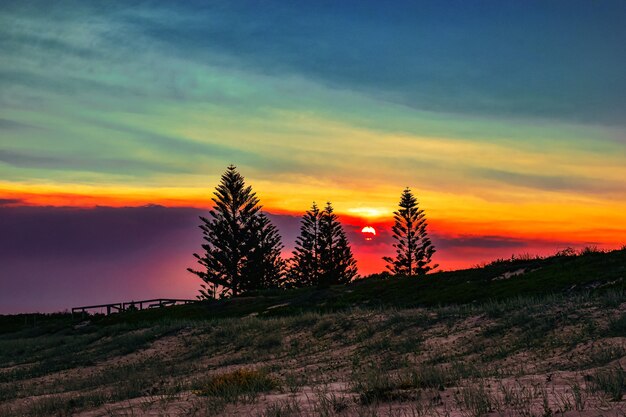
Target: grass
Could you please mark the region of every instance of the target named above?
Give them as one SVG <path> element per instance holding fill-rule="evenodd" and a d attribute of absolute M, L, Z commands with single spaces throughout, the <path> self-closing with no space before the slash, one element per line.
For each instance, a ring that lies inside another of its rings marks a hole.
<path fill-rule="evenodd" d="M 613 401 L 621 401 L 626 390 L 626 372 L 620 367 L 613 367 L 613 368 L 598 370 L 593 376 L 591 386 L 593 390 L 601 392 L 607 395 Z"/>
<path fill-rule="evenodd" d="M 614 336 L 619 336 L 623 337 L 626 336 L 626 313 L 622 313 L 619 317 L 615 318 L 610 321 L 608 331 L 609 335 Z"/>
<path fill-rule="evenodd" d="M 455 400 L 454 405 L 472 416 L 489 407 L 522 407 L 522 399 L 543 400 L 535 388 L 520 386 L 495 391 L 487 389 L 491 378 L 505 378 L 526 374 L 518 360 L 510 360 L 520 352 L 531 352 L 537 358 L 549 358 L 555 348 L 557 357 L 573 357 L 576 362 L 564 362 L 556 368 L 582 370 L 605 365 L 624 356 L 623 345 L 596 340 L 598 335 L 610 327 L 615 314 L 605 308 L 608 300 L 625 299 L 623 293 L 617 291 L 509 299 L 462 306 L 447 306 L 425 309 L 356 309 L 326 313 L 307 312 L 292 316 L 173 320 L 105 324 L 96 322 L 82 328 L 59 331 L 47 336 L 32 337 L 29 329 L 0 336 L 2 346 L 23 346 L 14 357 L 3 352 L 0 364 L 0 397 L 6 401 L 46 394 L 41 403 L 30 402 L 31 415 L 67 414 L 109 403 L 141 397 L 175 396 L 185 392 L 194 392 L 206 400 L 205 406 L 222 413 L 231 404 L 253 404 L 269 392 L 296 394 L 350 375 L 347 381 L 358 403 L 333 391 L 316 391 L 311 400 L 315 415 L 337 415 L 337 409 L 352 407 L 363 413 L 382 404 L 414 404 L 446 394 Z M 594 377 L 594 393 L 610 396 L 617 375 L 608 373 Z M 586 404 L 585 389 L 571 387 L 561 401 L 573 410 Z M 292 403 L 282 402 L 263 411 L 267 415 L 299 412 Z M 152 355 L 149 348 L 159 343 L 174 349 L 175 354 Z M 22 415 L 26 412 L 12 404 L 0 409 L 0 415 Z M 444 340 L 452 334 L 467 334 L 457 342 Z M 577 343 L 572 344 L 564 328 L 577 335 Z M 523 348 L 530 335 L 536 338 L 535 342 Z M 556 365 L 545 362 L 546 372 Z M 506 310 L 518 312 L 513 315 L 500 314 Z M 49 354 L 56 355 L 51 367 Z M 43 374 L 55 377 L 38 380 Z M 584 355 L 576 350 L 585 345 Z"/>
<path fill-rule="evenodd" d="M 479 417 L 495 411 L 494 401 L 491 394 L 482 381 L 476 383 L 472 383 L 455 393 L 455 400 L 471 417 Z"/>
<path fill-rule="evenodd" d="M 268 375 L 266 371 L 255 369 L 241 368 L 231 372 L 219 374 L 211 376 L 204 380 L 198 381 L 194 384 L 196 394 L 204 396 L 213 397 L 221 399 L 228 403 L 233 403 L 243 400 L 248 401 L 252 401 L 261 393 L 270 391 L 279 387 L 278 381 L 274 378 Z"/>
<path fill-rule="evenodd" d="M 624 395 L 624 371 L 616 365 L 626 354 L 626 314 L 622 311 L 626 297 L 619 277 L 624 276 L 625 251 L 601 253 L 591 251 L 583 255 L 539 259 L 531 257 L 497 262 L 479 269 L 433 274 L 422 279 L 374 277 L 347 286 L 320 290 L 303 289 L 285 292 L 266 292 L 235 299 L 92 318 L 86 326 L 76 327 L 68 314 L 0 317 L 0 415 L 11 417 L 21 415 L 67 415 L 113 403 L 193 395 L 187 414 L 228 413 L 232 405 L 252 407 L 267 395 L 283 395 L 279 401 L 251 411 L 248 415 L 279 416 L 340 415 L 350 409 L 353 415 L 378 415 L 382 407 L 406 406 L 407 416 L 443 414 L 453 409 L 471 417 L 489 410 L 515 409 L 519 415 L 586 409 L 601 397 L 617 402 Z M 565 391 L 552 391 L 546 381 L 509 383 L 532 375 L 539 376 L 572 371 L 591 379 L 574 379 Z M 529 273 L 507 280 L 492 280 L 504 272 L 529 267 Z M 340 382 L 347 386 L 343 391 L 328 387 Z M 390 409 L 381 414 L 403 416 Z M 306 396 L 310 404 L 293 401 Z"/>
<path fill-rule="evenodd" d="M 351 390 L 357 393 L 362 404 L 368 404 L 395 401 L 405 401 L 417 398 L 419 390 L 426 389 L 443 390 L 458 383 L 462 378 L 468 376 L 462 374 L 452 367 L 448 366 L 421 365 L 414 367 L 407 367 L 399 371 L 388 371 L 378 365 L 372 366 L 360 366 L 352 371 Z"/>
<path fill-rule="evenodd" d="M 108 316 L 95 315 L 89 318 L 93 321 L 99 321 L 106 325 L 166 320 L 203 320 L 207 318 L 242 317 L 254 314 L 265 317 L 298 315 L 304 312 L 330 312 L 358 307 L 369 308 L 407 308 L 423 306 L 462 305 L 491 302 L 496 306 L 491 314 L 503 314 L 497 309 L 497 302 L 517 297 L 529 298 L 549 294 L 578 294 L 591 291 L 596 292 L 612 289 L 624 290 L 626 270 L 626 249 L 604 252 L 589 249 L 576 256 L 562 255 L 543 258 L 528 256 L 497 261 L 477 268 L 431 274 L 424 278 L 408 277 L 390 277 L 385 274 L 374 275 L 345 286 L 338 286 L 321 290 L 306 288 L 283 291 L 277 290 L 257 292 L 228 299 L 208 301 L 159 309 L 151 309 Z M 51 315 L 39 314 L 8 316 L 0 316 L 0 334 L 29 329 L 33 336 L 66 329 L 68 323 L 72 322 L 71 315 L 64 313 L 56 313 Z M 507 279 L 496 279 L 505 273 L 521 269 L 527 271 L 522 275 Z M 613 331 L 624 333 L 624 317 L 616 320 Z M 313 316 L 308 316 L 304 322 L 317 319 Z"/>

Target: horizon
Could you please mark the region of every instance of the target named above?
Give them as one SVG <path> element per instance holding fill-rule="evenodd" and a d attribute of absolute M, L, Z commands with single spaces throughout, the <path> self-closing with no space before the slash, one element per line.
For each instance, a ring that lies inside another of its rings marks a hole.
<path fill-rule="evenodd" d="M 286 254 L 292 251 L 301 216 L 313 202 L 332 202 L 350 240 L 362 276 L 384 271 L 383 256 L 392 255 L 390 227 L 403 188 L 410 187 L 425 211 L 440 270 L 455 270 L 517 254 L 548 255 L 567 247 L 613 249 L 626 245 L 626 103 L 624 2 L 460 2 L 401 2 L 391 9 L 375 1 L 308 4 L 236 2 L 130 3 L 9 1 L 0 6 L 0 278 L 0 314 L 34 311 L 51 312 L 76 306 L 142 298 L 194 298 L 202 281 L 188 272 L 201 243 L 198 217 L 210 209 L 213 190 L 226 166 L 235 163 L 282 234 Z M 360 231 L 373 226 L 377 235 L 368 241 Z"/>
<path fill-rule="evenodd" d="M 18 245 L 11 250 L 0 241 L 0 252 L 12 256 L 24 254 L 42 231 L 42 222 L 37 222 L 30 232 L 27 224 L 6 215 L 7 209 L 32 209 L 20 220 L 30 222 L 34 219 L 62 218 L 61 222 L 49 223 L 49 230 L 44 226 L 43 231 L 53 238 L 42 244 L 47 256 L 31 270 L 22 266 L 22 270 L 38 278 L 34 270 L 50 263 L 55 256 L 66 255 L 76 258 L 84 252 L 90 256 L 87 266 L 95 267 L 102 259 L 93 260 L 93 254 L 102 248 L 110 248 L 122 238 L 153 230 L 150 239 L 137 239 L 112 252 L 114 256 L 123 255 L 123 262 L 117 266 L 119 273 L 109 272 L 114 282 L 81 282 L 81 278 L 89 270 L 79 269 L 79 273 L 66 276 L 65 286 L 61 292 L 42 281 L 18 281 L 15 287 L 6 282 L 3 287 L 9 290 L 11 304 L 5 298 L 0 306 L 0 314 L 54 313 L 67 311 L 74 307 L 155 298 L 196 298 L 201 281 L 184 269 L 195 264 L 191 254 L 200 247 L 201 237 L 197 230 L 200 223 L 198 215 L 207 215 L 208 210 L 189 207 L 172 208 L 159 205 L 151 205 L 117 208 L 104 206 L 90 207 L 61 207 L 11 205 L 0 206 L 0 212 L 6 212 L 0 218 L 0 230 L 8 230 L 13 237 L 22 232 L 24 248 Z M 592 243 L 569 245 L 565 241 L 559 246 L 552 242 L 534 242 L 534 252 L 526 250 L 528 243 L 487 236 L 446 239 L 430 229 L 430 235 L 438 251 L 444 250 L 452 262 L 440 266 L 428 274 L 476 268 L 494 261 L 523 256 L 549 257 L 566 248 L 580 250 L 589 247 L 605 250 L 618 249 L 625 245 L 601 246 Z M 377 236 L 371 241 L 361 233 L 361 219 L 353 218 L 346 222 L 339 216 L 351 243 L 359 269 L 358 280 L 387 270 L 382 256 L 392 254 L 390 227 L 392 221 L 367 223 L 376 227 Z M 301 220 L 299 215 L 276 214 L 266 211 L 273 223 L 279 227 L 285 248 L 282 252 L 284 259 L 290 258 Z M 145 268 L 146 262 L 163 256 L 169 262 L 156 264 L 151 271 L 160 271 L 157 284 L 142 273 L 134 276 L 125 269 Z M 68 247 L 59 247 L 60 236 L 69 229 L 78 235 L 71 237 Z M 160 235 L 154 232 L 155 226 L 164 219 L 170 221 L 170 227 Z M 100 241 L 96 242 L 87 237 L 98 232 Z M 46 300 L 54 293 L 62 297 L 51 302 Z M 32 293 L 36 287 L 44 290 L 38 297 Z M 159 240 L 149 245 L 146 249 L 146 241 L 155 237 Z M 145 260 L 139 263 L 134 257 L 138 252 Z M 129 229 L 123 230 L 110 227 L 122 224 Z M 95 221 L 106 221 L 94 229 Z M 183 264 L 183 271 L 174 269 L 179 265 Z M 169 261 L 176 258 L 173 268 Z M 126 283 L 129 276 L 135 280 Z M 485 252 L 493 255 L 485 258 Z M 435 262 L 440 260 L 435 254 Z"/>

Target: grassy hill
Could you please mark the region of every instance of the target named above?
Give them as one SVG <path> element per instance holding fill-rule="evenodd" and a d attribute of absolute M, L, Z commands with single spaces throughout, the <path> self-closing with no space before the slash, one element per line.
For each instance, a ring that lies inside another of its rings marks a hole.
<path fill-rule="evenodd" d="M 373 275 L 345 286 L 337 286 L 321 290 L 308 288 L 283 291 L 266 291 L 223 300 L 211 301 L 165 309 L 156 309 L 113 316 L 102 320 L 106 323 L 126 322 L 137 320 L 153 320 L 162 318 L 203 319 L 210 317 L 238 317 L 254 314 L 270 316 L 295 314 L 307 311 L 334 311 L 358 307 L 381 308 L 385 307 L 402 308 L 480 303 L 518 297 L 544 296 L 548 294 L 569 294 L 610 289 L 624 289 L 626 285 L 626 249 L 606 252 L 588 250 L 577 255 L 563 255 L 544 258 L 532 257 L 521 257 L 495 261 L 485 266 L 462 270 L 435 273 L 422 277 L 391 277 L 385 274 Z"/>
<path fill-rule="evenodd" d="M 348 285 L 321 290 L 309 289 L 265 292 L 216 301 L 89 318 L 86 322 L 66 314 L 0 316 L 0 416 L 43 415 L 145 415 L 337 416 L 508 415 L 597 415 L 598 410 L 626 411 L 622 398 L 626 387 L 626 297 L 626 249 L 606 253 L 590 251 L 574 256 L 561 255 L 542 259 L 528 257 L 497 261 L 479 268 L 432 274 L 422 278 L 373 276 Z"/>

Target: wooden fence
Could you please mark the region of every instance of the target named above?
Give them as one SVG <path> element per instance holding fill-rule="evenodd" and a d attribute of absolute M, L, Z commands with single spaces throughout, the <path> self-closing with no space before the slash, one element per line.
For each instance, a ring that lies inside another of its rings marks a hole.
<path fill-rule="evenodd" d="M 75 307 L 72 308 L 72 317 L 76 313 L 80 313 L 83 317 L 89 310 L 98 310 L 102 311 L 102 309 L 106 308 L 106 315 L 132 310 L 143 310 L 149 308 L 155 308 L 192 303 L 196 302 L 198 300 L 178 299 L 148 299 L 150 300 L 145 300 L 125 302 L 106 304 L 95 305 Z"/>

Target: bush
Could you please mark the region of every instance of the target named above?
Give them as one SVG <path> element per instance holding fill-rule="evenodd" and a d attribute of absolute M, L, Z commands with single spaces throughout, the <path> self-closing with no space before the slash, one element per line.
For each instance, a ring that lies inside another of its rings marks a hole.
<path fill-rule="evenodd" d="M 601 391 L 608 395 L 614 401 L 621 401 L 623 395 L 626 390 L 626 372 L 620 367 L 617 368 L 600 370 L 596 372 L 591 381 L 591 389 L 596 392 Z"/>
<path fill-rule="evenodd" d="M 483 416 L 494 411 L 494 399 L 491 394 L 482 381 L 476 384 L 472 384 L 467 387 L 462 389 L 457 393 L 455 393 L 455 400 L 461 407 L 469 412 L 471 416 L 476 417 Z"/>
<path fill-rule="evenodd" d="M 626 313 L 624 313 L 616 319 L 612 319 L 609 323 L 609 334 L 613 336 L 623 337 L 626 336 Z"/>
<path fill-rule="evenodd" d="M 195 392 L 198 395 L 222 398 L 228 402 L 236 402 L 240 399 L 254 399 L 259 393 L 270 391 L 278 387 L 277 381 L 262 370 L 241 368 L 234 371 L 213 376 L 197 385 Z"/>

